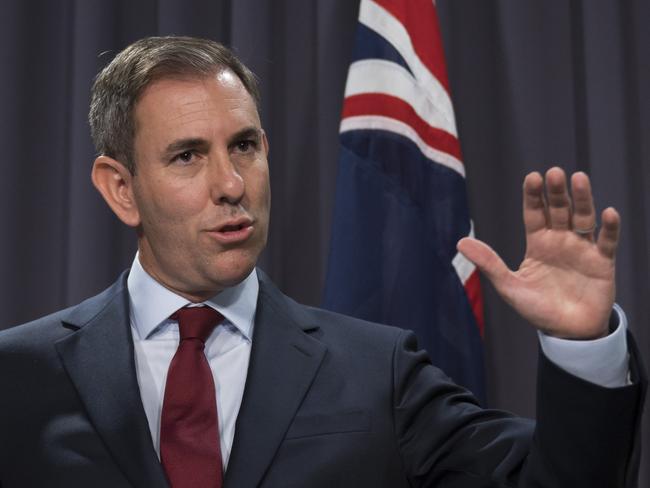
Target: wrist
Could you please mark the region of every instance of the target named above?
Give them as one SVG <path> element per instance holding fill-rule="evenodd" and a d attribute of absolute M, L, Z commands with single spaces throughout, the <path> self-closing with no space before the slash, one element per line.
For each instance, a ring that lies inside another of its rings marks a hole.
<path fill-rule="evenodd" d="M 591 341 L 601 339 L 608 336 L 616 330 L 620 322 L 620 317 L 617 310 L 618 306 L 614 305 L 607 320 L 598 327 L 594 329 L 590 327 L 578 330 L 564 331 L 543 331 L 541 332 L 547 336 L 565 340 L 582 341 Z"/>

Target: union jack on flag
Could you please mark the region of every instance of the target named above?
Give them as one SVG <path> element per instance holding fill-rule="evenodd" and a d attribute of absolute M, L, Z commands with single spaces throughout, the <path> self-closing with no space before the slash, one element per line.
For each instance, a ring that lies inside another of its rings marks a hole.
<path fill-rule="evenodd" d="M 474 234 L 467 204 L 465 177 L 434 0 L 361 0 L 356 44 L 347 79 L 340 131 L 341 147 L 333 218 L 332 237 L 324 299 L 326 308 L 361 318 L 414 330 L 433 361 L 457 382 L 469 388 L 480 399 L 484 399 L 482 331 L 483 327 L 483 308 L 477 269 L 455 249 L 458 239 Z"/>

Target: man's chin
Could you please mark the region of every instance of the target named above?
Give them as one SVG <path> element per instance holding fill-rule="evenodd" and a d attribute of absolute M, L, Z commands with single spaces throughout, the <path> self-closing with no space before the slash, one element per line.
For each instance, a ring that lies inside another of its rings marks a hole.
<path fill-rule="evenodd" d="M 245 271 L 237 273 L 230 273 L 225 275 L 221 275 L 214 280 L 215 287 L 219 288 L 219 291 L 236 286 L 245 280 L 250 274 L 253 269 L 253 267 Z"/>
<path fill-rule="evenodd" d="M 246 279 L 255 267 L 258 254 L 252 250 L 238 249 L 233 249 L 205 259 L 188 263 L 183 267 L 176 267 L 173 274 L 167 275 L 168 280 L 158 279 L 165 286 L 194 302 L 198 302 L 206 300 L 228 288 L 234 287 Z"/>
<path fill-rule="evenodd" d="M 244 260 L 239 260 L 236 262 L 228 262 L 227 265 L 216 265 L 209 270 L 206 277 L 209 281 L 222 290 L 231 287 L 236 286 L 247 278 L 255 267 L 256 261 L 252 259 L 248 259 Z"/>

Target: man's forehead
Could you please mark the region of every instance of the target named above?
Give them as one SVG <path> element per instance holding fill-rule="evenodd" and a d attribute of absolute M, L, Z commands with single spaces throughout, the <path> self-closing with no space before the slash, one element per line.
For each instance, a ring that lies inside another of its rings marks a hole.
<path fill-rule="evenodd" d="M 213 75 L 200 77 L 167 77 L 156 80 L 145 88 L 134 109 L 136 132 L 145 125 L 173 125 L 214 119 L 215 115 L 223 115 L 227 113 L 231 124 L 240 118 L 243 125 L 259 124 L 259 117 L 254 100 L 241 81 L 233 72 L 223 68 Z"/>
<path fill-rule="evenodd" d="M 222 68 L 215 74 L 214 78 L 220 83 L 225 86 L 228 86 L 234 88 L 240 87 L 245 89 L 243 83 L 235 73 L 231 70 L 227 68 Z"/>
<path fill-rule="evenodd" d="M 253 98 L 237 75 L 228 68 L 222 68 L 212 74 L 208 75 L 171 75 L 158 78 L 150 82 L 141 92 L 136 101 L 136 108 L 140 105 L 143 99 L 148 98 L 153 94 L 160 92 L 165 92 L 163 97 L 169 97 L 171 91 L 176 92 L 172 95 L 177 98 L 181 98 L 185 95 L 189 96 L 192 91 L 201 86 L 207 89 L 218 89 L 223 93 L 224 99 L 228 99 L 227 94 L 237 94 L 237 98 L 243 98 L 250 99 L 251 103 L 255 104 Z"/>

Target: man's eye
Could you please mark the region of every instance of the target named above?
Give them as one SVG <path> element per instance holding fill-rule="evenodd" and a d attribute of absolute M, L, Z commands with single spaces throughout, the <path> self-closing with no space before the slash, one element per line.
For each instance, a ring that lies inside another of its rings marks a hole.
<path fill-rule="evenodd" d="M 185 152 L 180 153 L 173 158 L 171 162 L 190 163 L 194 157 L 194 153 L 191 151 L 183 151 Z"/>
<path fill-rule="evenodd" d="M 239 152 L 245 153 L 256 149 L 256 145 L 255 141 L 251 140 L 244 140 L 237 142 L 235 145 L 235 149 Z"/>

